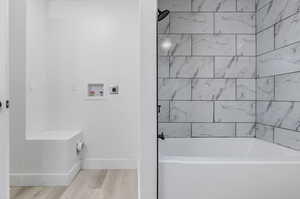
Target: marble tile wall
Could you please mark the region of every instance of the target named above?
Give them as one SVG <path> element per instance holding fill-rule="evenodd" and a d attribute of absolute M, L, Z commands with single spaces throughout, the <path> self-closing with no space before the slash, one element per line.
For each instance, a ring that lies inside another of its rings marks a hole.
<path fill-rule="evenodd" d="M 300 0 L 260 0 L 257 4 L 257 82 L 256 93 L 257 99 L 256 108 L 256 137 L 267 141 L 298 150 L 300 150 L 300 59 L 300 15 L 299 11 L 300 5 Z"/>
<path fill-rule="evenodd" d="M 255 0 L 159 0 L 158 5 L 161 10 L 167 9 L 171 11 L 170 15 L 158 24 L 158 93 L 160 109 L 159 118 L 159 131 L 164 132 L 167 137 L 255 137 L 255 128 L 256 70 L 256 26 Z M 287 37 L 281 33 L 281 37 Z M 265 3 L 260 1 L 260 5 Z"/>

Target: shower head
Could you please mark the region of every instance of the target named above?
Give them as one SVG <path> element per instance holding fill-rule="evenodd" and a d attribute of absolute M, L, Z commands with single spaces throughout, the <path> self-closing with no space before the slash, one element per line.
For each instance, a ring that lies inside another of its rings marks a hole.
<path fill-rule="evenodd" d="M 168 10 L 162 10 L 164 11 L 158 10 L 158 21 L 161 21 L 169 15 L 170 11 Z"/>

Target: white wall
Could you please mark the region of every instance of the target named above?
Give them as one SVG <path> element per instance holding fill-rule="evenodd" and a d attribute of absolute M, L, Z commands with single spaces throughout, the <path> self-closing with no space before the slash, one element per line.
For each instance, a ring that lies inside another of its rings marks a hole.
<path fill-rule="evenodd" d="M 105 2 L 101 1 L 101 10 L 98 14 L 103 21 L 112 21 L 113 27 L 99 28 L 103 34 L 97 35 L 99 43 L 87 42 L 89 51 L 79 60 L 84 67 L 88 66 L 86 72 L 81 75 L 86 78 L 90 74 L 90 81 L 99 80 L 114 83 L 120 83 L 121 89 L 121 95 L 110 98 L 105 101 L 90 102 L 84 101 L 82 108 L 78 108 L 77 112 L 82 118 L 86 139 L 89 147 L 86 156 L 89 160 L 98 159 L 129 159 L 136 158 L 137 152 L 137 135 L 140 142 L 139 147 L 139 172 L 140 198 L 147 199 L 154 199 L 156 195 L 156 98 L 156 75 L 156 45 L 155 41 L 156 35 L 155 27 L 156 1 L 140 0 L 140 2 L 134 1 L 119 2 L 106 0 Z M 11 0 L 11 54 L 11 96 L 12 100 L 11 119 L 11 172 L 27 172 L 34 162 L 30 157 L 33 151 L 25 143 L 25 42 L 25 1 Z M 96 64 L 89 65 L 84 61 L 93 54 L 100 58 Z M 88 34 L 97 32 L 94 24 L 89 24 L 86 30 L 94 30 Z M 103 161 L 87 161 L 91 164 L 85 166 L 100 166 L 97 162 L 103 163 Z M 93 50 L 94 45 L 99 47 L 99 51 Z M 137 20 L 140 16 L 139 25 Z M 137 61 L 140 55 L 140 62 Z M 115 161 L 119 163 L 123 161 Z"/>
<path fill-rule="evenodd" d="M 27 0 L 26 11 L 26 81 L 27 86 L 26 99 L 26 134 L 34 134 L 40 132 L 45 131 L 48 125 L 47 110 L 48 101 L 47 76 L 47 51 L 46 47 L 47 37 L 47 10 L 48 0 Z"/>
<path fill-rule="evenodd" d="M 92 168 L 101 166 L 109 160 L 113 160 L 111 166 L 118 167 L 114 162 L 126 164 L 132 160 L 136 160 L 137 146 L 139 99 L 139 76 L 138 53 L 138 0 L 125 1 L 107 1 L 91 0 L 74 1 L 66 0 L 64 1 L 50 1 L 49 8 L 49 33 L 48 38 L 49 44 L 48 55 L 52 57 L 48 58 L 48 66 L 52 70 L 52 86 L 49 90 L 54 97 L 50 99 L 56 107 L 51 107 L 52 111 L 56 108 L 56 112 L 49 120 L 58 119 L 54 127 L 59 128 L 83 128 L 88 148 L 86 155 L 85 167 Z M 120 84 L 120 96 L 108 96 L 104 101 L 89 101 L 84 99 L 85 87 L 87 82 L 94 83 L 104 83 L 108 86 L 114 84 Z"/>
<path fill-rule="evenodd" d="M 50 0 L 46 1 L 28 0 L 27 9 L 31 10 L 27 17 L 29 29 L 25 30 L 25 2 L 12 0 L 12 48 L 11 95 L 12 99 L 11 122 L 11 172 L 32 172 L 36 161 L 40 161 L 34 157 L 36 149 L 27 143 L 25 135 L 29 136 L 47 130 L 82 129 L 87 145 L 85 168 L 114 168 L 135 167 L 137 158 L 137 148 L 139 128 L 139 120 L 140 76 L 138 47 L 139 48 L 138 0 L 123 1 L 101 0 L 81 0 L 77 1 L 67 0 Z M 85 86 L 87 82 L 101 82 L 120 85 L 120 95 L 110 96 L 101 101 L 90 101 L 84 100 Z"/>

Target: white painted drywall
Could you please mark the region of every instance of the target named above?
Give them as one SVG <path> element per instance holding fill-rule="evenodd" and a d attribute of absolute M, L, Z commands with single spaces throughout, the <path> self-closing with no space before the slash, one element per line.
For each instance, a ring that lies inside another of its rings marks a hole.
<path fill-rule="evenodd" d="M 26 111 L 26 134 L 34 134 L 39 132 L 46 131 L 49 123 L 49 119 L 47 118 L 48 112 L 47 108 L 49 103 L 48 98 L 48 91 L 47 60 L 47 31 L 48 33 L 47 20 L 48 0 L 27 0 L 26 3 L 26 71 Z"/>
<path fill-rule="evenodd" d="M 59 130 L 82 129 L 87 146 L 84 168 L 114 168 L 135 167 L 137 161 L 140 107 L 139 103 L 140 95 L 139 35 L 138 16 L 139 4 L 138 0 L 121 1 L 111 0 L 80 0 L 76 1 L 68 0 L 28 0 L 27 5 L 25 5 L 25 0 L 11 0 L 12 7 L 11 26 L 12 35 L 11 42 L 11 68 L 11 95 L 12 99 L 11 120 L 11 173 L 25 173 L 34 172 L 39 169 L 36 163 L 42 159 L 35 155 L 37 150 L 26 142 L 26 134 L 30 136 L 45 130 Z M 90 101 L 84 100 L 86 82 L 103 82 L 108 85 L 115 84 L 120 84 L 120 95 L 110 96 L 101 101 Z M 26 31 L 25 22 L 25 15 L 29 21 Z M 25 6 L 31 12 L 26 16 Z"/>
<path fill-rule="evenodd" d="M 131 160 L 135 160 L 139 150 L 139 171 L 140 199 L 154 199 L 156 195 L 156 80 L 156 45 L 155 41 L 156 35 L 155 25 L 156 1 L 141 0 L 137 2 L 136 0 L 126 1 L 100 1 L 101 12 L 95 14 L 98 20 L 86 25 L 82 32 L 72 32 L 69 27 L 59 22 L 51 22 L 50 28 L 58 27 L 54 31 L 50 31 L 50 35 L 58 40 L 57 33 L 61 40 L 70 36 L 69 40 L 61 43 L 62 48 L 57 48 L 64 52 L 83 53 L 79 56 L 73 56 L 74 60 L 67 60 L 68 56 L 64 56 L 60 59 L 68 63 L 67 69 L 59 79 L 62 80 L 67 79 L 72 80 L 76 78 L 76 74 L 81 77 L 80 81 L 70 84 L 72 89 L 71 95 L 82 97 L 83 81 L 102 82 L 114 84 L 119 83 L 121 95 L 113 96 L 104 101 L 81 101 L 82 105 L 77 107 L 73 110 L 68 109 L 76 122 L 76 117 L 82 118 L 78 124 L 83 128 L 88 147 L 86 155 L 87 161 L 86 167 L 101 167 L 104 162 L 106 166 L 119 167 L 131 165 Z M 12 7 L 11 26 L 12 35 L 11 42 L 11 59 L 12 63 L 11 78 L 12 105 L 11 126 L 11 172 L 30 172 L 34 164 L 38 160 L 33 157 L 34 150 L 25 143 L 25 102 L 26 96 L 24 92 L 31 88 L 29 83 L 25 89 L 25 1 L 11 0 Z M 79 42 L 69 46 L 69 52 L 65 48 L 77 38 L 81 34 L 86 42 Z M 54 110 L 64 107 L 56 104 L 57 100 L 50 107 Z M 41 122 L 42 126 L 50 128 L 51 124 Z M 62 102 L 67 106 L 72 100 Z M 83 66 L 82 70 L 78 69 L 78 65 Z M 53 68 L 58 71 L 58 65 Z M 137 150 L 137 140 L 140 144 Z M 53 52 L 52 56 L 59 56 Z M 63 9 L 71 9 L 69 6 Z M 76 18 L 72 21 L 76 24 Z M 58 99 L 54 95 L 52 99 Z M 53 1 L 54 4 L 60 1 Z"/>
<path fill-rule="evenodd" d="M 139 98 L 138 32 L 138 0 L 122 1 L 104 1 L 88 0 L 74 1 L 66 0 L 64 1 L 50 1 L 48 11 L 48 28 L 49 32 L 48 39 L 48 55 L 52 57 L 48 61 L 48 67 L 52 69 L 51 78 L 52 82 L 49 90 L 52 96 L 50 105 L 51 109 L 50 121 L 56 121 L 48 127 L 57 128 L 82 128 L 84 133 L 88 148 L 85 156 L 86 160 L 84 166 L 88 168 L 101 167 L 111 160 L 113 168 L 119 166 L 113 164 L 126 164 L 131 161 L 136 161 L 137 155 L 137 146 Z M 120 84 L 120 94 L 115 96 L 108 96 L 105 100 L 97 101 L 85 100 L 87 83 L 104 83 L 108 86 L 114 84 Z"/>

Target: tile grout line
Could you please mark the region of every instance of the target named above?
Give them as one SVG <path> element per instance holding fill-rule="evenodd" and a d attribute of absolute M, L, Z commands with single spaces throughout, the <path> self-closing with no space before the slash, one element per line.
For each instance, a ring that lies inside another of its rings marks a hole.
<path fill-rule="evenodd" d="M 289 72 L 277 74 L 275 74 L 276 77 L 289 75 L 293 74 L 300 73 L 300 69 L 299 71 Z M 273 75 L 270 75 L 260 76 L 260 79 L 267 78 L 273 78 L 274 77 L 274 73 Z"/>
<path fill-rule="evenodd" d="M 191 122 L 190 125 L 190 137 L 193 138 L 193 126 Z"/>
<path fill-rule="evenodd" d="M 276 24 L 274 24 L 273 29 L 273 51 L 277 50 L 276 49 Z"/>
<path fill-rule="evenodd" d="M 216 17 L 214 12 L 213 15 L 213 34 L 216 34 Z"/>
<path fill-rule="evenodd" d="M 190 80 L 190 85 L 191 83 L 190 87 L 191 91 L 190 89 L 191 93 L 191 98 L 190 99 L 192 102 L 193 98 L 193 80 Z"/>
<path fill-rule="evenodd" d="M 193 35 L 189 36 L 191 37 L 191 56 L 192 58 L 194 54 L 193 51 L 193 43 L 194 39 Z"/>
<path fill-rule="evenodd" d="M 237 44 L 237 34 L 235 34 L 235 56 L 238 57 L 238 50 L 237 47 L 238 49 Z"/>
<path fill-rule="evenodd" d="M 274 88 L 273 93 L 273 100 L 270 101 L 275 101 L 276 99 L 276 75 L 274 75 L 273 82 L 273 90 Z"/>
<path fill-rule="evenodd" d="M 196 33 L 190 32 L 186 32 L 182 33 L 178 32 L 177 33 L 173 32 L 174 33 L 158 33 L 159 36 L 177 35 L 203 35 L 207 36 L 214 35 L 225 35 L 229 36 L 231 35 L 233 36 L 237 34 L 246 36 L 247 35 L 254 35 L 257 33 L 238 33 L 234 32 L 230 33 L 220 33 L 214 32 L 216 33 L 212 32 L 206 33 L 207 32 L 199 33 L 201 32 Z"/>
<path fill-rule="evenodd" d="M 290 43 L 280 47 L 276 48 L 273 50 L 267 51 L 258 55 L 258 57 L 262 56 L 267 55 L 280 50 L 283 49 L 290 47 L 294 45 L 298 45 L 300 42 L 300 40 L 298 40 L 298 41 Z"/>
<path fill-rule="evenodd" d="M 170 13 L 175 14 L 177 13 L 182 14 L 186 14 L 184 13 L 188 14 L 190 13 L 195 14 L 199 13 L 200 14 L 230 14 L 228 13 L 235 14 L 235 13 L 242 14 L 255 14 L 255 12 L 253 11 L 233 11 L 235 10 L 229 11 L 211 11 L 213 10 L 209 11 L 195 11 L 191 10 L 193 11 L 170 11 Z"/>
<path fill-rule="evenodd" d="M 237 123 L 235 121 L 235 137 L 237 137 Z"/>
<path fill-rule="evenodd" d="M 212 100 L 210 99 L 198 100 L 192 99 L 194 100 L 186 99 L 175 99 L 173 100 L 170 98 L 166 99 L 159 99 L 159 101 L 165 102 L 169 101 L 176 102 L 214 102 L 212 101 L 220 102 L 255 102 L 255 100 L 248 100 L 250 99 L 243 100 L 237 99 L 239 100 L 231 99 Z M 288 100 L 256 100 L 259 102 L 268 102 L 272 101 L 273 102 L 290 103 L 300 103 L 300 100 L 296 101 Z"/>
<path fill-rule="evenodd" d="M 274 144 L 275 142 L 275 129 L 276 128 L 272 127 L 273 135 L 273 139 L 272 140 Z"/>
<path fill-rule="evenodd" d="M 196 124 L 208 124 L 212 123 L 212 120 L 208 121 L 170 121 L 172 122 L 166 121 L 159 121 L 159 123 L 164 124 L 169 123 L 178 124 L 176 123 L 189 124 L 189 123 Z M 217 121 L 214 123 L 219 124 L 232 124 L 236 123 L 241 124 L 252 124 L 255 122 L 251 121 L 246 122 L 238 121 L 230 121 L 226 122 L 224 121 L 217 122 L 219 121 Z"/>
<path fill-rule="evenodd" d="M 300 131 L 298 131 L 294 129 L 284 128 L 285 127 L 280 127 L 273 125 L 262 123 L 258 122 L 259 126 L 260 125 L 271 127 L 275 129 L 281 129 L 290 131 L 300 133 Z"/>
<path fill-rule="evenodd" d="M 169 111 L 168 117 L 168 121 L 171 122 L 171 103 L 172 102 L 168 101 Z"/>
<path fill-rule="evenodd" d="M 258 36 L 257 29 L 258 28 L 257 23 L 257 13 L 256 4 L 255 6 L 255 135 L 253 136 L 257 137 L 257 131 L 256 127 L 258 118 L 257 119 L 258 113 L 257 115 L 258 111 L 257 103 L 258 95 L 257 97 L 258 93 L 257 93 L 258 91 L 258 55 L 257 57 L 258 53 L 258 45 L 257 41 Z"/>
<path fill-rule="evenodd" d="M 214 55 L 213 60 L 213 79 L 217 78 L 216 77 L 216 73 L 215 75 L 216 71 L 215 67 L 216 63 L 216 58 Z"/>
<path fill-rule="evenodd" d="M 213 101 L 213 119 L 212 123 L 216 123 L 215 120 L 215 101 Z"/>
<path fill-rule="evenodd" d="M 178 58 L 182 57 L 193 58 L 191 57 L 202 58 L 212 58 L 217 56 L 219 58 L 229 58 L 236 57 L 234 54 L 230 55 L 159 55 L 159 57 L 173 57 L 175 58 L 180 57 Z M 256 58 L 255 54 L 254 56 L 239 55 L 238 57 L 237 55 L 237 57 L 242 58 Z"/>
<path fill-rule="evenodd" d="M 237 77 L 235 80 L 235 101 L 239 100 L 238 99 L 238 94 L 237 90 L 239 89 L 237 87 L 238 81 Z"/>
<path fill-rule="evenodd" d="M 268 5 L 269 5 L 272 0 L 269 0 L 268 2 L 264 4 L 263 4 L 259 9 L 257 4 L 256 8 L 256 12 L 260 11 L 260 10 Z"/>
<path fill-rule="evenodd" d="M 254 78 L 249 78 L 251 77 L 247 78 L 231 77 L 226 78 L 216 77 L 217 78 L 209 77 L 199 77 L 195 78 L 191 77 L 190 78 L 186 77 L 169 77 L 171 78 L 167 77 L 160 77 L 157 79 L 165 79 L 180 80 L 190 80 L 188 79 L 195 80 L 201 79 L 204 80 L 212 80 L 210 79 L 224 80 L 233 79 L 231 80 L 238 79 L 243 79 L 247 80 L 256 79 Z M 263 77 L 266 78 L 268 77 Z"/>
<path fill-rule="evenodd" d="M 270 25 L 269 25 L 262 29 L 257 32 L 258 33 L 265 31 L 265 30 L 271 28 L 269 27 L 273 27 L 273 26 L 282 22 L 300 13 L 299 12 L 299 11 L 296 12 L 291 14 L 283 18 L 282 18 L 274 23 L 273 23 Z"/>

